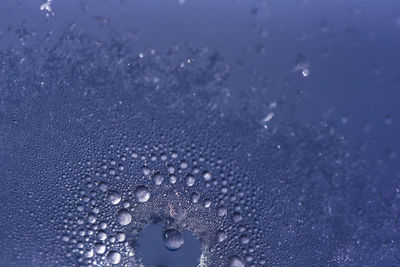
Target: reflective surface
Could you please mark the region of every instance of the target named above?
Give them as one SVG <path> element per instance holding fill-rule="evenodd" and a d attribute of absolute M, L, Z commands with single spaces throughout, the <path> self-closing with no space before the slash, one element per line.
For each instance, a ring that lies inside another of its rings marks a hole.
<path fill-rule="evenodd" d="M 233 1 L 229 0 L 215 1 L 59 1 L 5 1 L 0 8 L 0 171 L 1 177 L 0 266 L 139 266 L 143 264 L 207 266 L 395 266 L 400 264 L 399 224 L 400 176 L 398 160 L 400 126 L 399 121 L 400 4 L 395 1 Z M 164 237 L 156 233 L 165 253 L 181 253 L 182 257 L 172 257 L 164 262 L 149 262 L 143 234 L 155 224 L 162 228 Z M 187 232 L 200 244 L 188 247 Z"/>

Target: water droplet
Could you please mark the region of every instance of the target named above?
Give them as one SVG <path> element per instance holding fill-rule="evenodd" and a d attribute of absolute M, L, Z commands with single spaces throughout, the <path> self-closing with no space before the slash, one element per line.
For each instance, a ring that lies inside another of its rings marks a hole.
<path fill-rule="evenodd" d="M 97 238 L 102 241 L 106 240 L 107 238 L 107 234 L 105 232 L 101 231 L 99 231 L 97 235 Z"/>
<path fill-rule="evenodd" d="M 222 206 L 218 208 L 217 212 L 218 216 L 222 216 L 221 217 L 226 215 L 227 213 L 227 208 Z"/>
<path fill-rule="evenodd" d="M 150 194 L 149 189 L 145 186 L 141 186 L 137 187 L 135 195 L 137 200 L 142 203 L 147 202 L 150 198 Z"/>
<path fill-rule="evenodd" d="M 199 199 L 200 199 L 200 195 L 198 193 L 194 193 L 191 195 L 191 199 L 193 203 L 198 203 Z"/>
<path fill-rule="evenodd" d="M 243 263 L 242 259 L 237 256 L 232 256 L 229 261 L 229 267 L 245 267 L 244 263 Z"/>
<path fill-rule="evenodd" d="M 155 173 L 153 176 L 153 182 L 157 185 L 161 185 L 164 179 L 160 173 Z"/>
<path fill-rule="evenodd" d="M 120 253 L 115 251 L 110 251 L 112 252 L 108 253 L 107 257 L 107 261 L 111 264 L 118 264 L 120 262 L 121 258 L 121 257 Z"/>
<path fill-rule="evenodd" d="M 120 242 L 121 242 L 125 241 L 126 236 L 125 233 L 117 233 L 116 238 L 117 241 Z"/>
<path fill-rule="evenodd" d="M 132 218 L 132 215 L 126 210 L 124 209 L 119 211 L 116 217 L 118 222 L 122 225 L 127 225 L 131 222 Z"/>
<path fill-rule="evenodd" d="M 175 184 L 177 180 L 177 177 L 174 175 L 170 175 L 169 177 L 169 181 L 171 184 Z"/>
<path fill-rule="evenodd" d="M 203 177 L 205 181 L 207 181 L 211 180 L 212 176 L 211 177 L 211 173 L 206 171 L 206 172 L 203 173 Z"/>
<path fill-rule="evenodd" d="M 205 208 L 209 208 L 210 207 L 212 203 L 211 200 L 207 199 L 204 201 L 204 206 Z"/>
<path fill-rule="evenodd" d="M 108 194 L 107 199 L 110 203 L 114 205 L 118 204 L 121 200 L 121 194 L 116 191 L 110 191 Z"/>
<path fill-rule="evenodd" d="M 147 166 L 143 166 L 142 169 L 143 174 L 145 175 L 149 175 L 150 174 L 150 170 Z"/>
<path fill-rule="evenodd" d="M 232 218 L 235 223 L 237 223 L 241 221 L 242 220 L 242 216 L 238 213 L 234 213 Z"/>
<path fill-rule="evenodd" d="M 217 238 L 218 242 L 222 242 L 226 240 L 227 239 L 227 235 L 225 231 L 219 230 L 217 233 Z"/>
<path fill-rule="evenodd" d="M 98 254 L 104 254 L 106 249 L 106 246 L 103 244 L 96 244 L 94 248 L 95 252 Z"/>
<path fill-rule="evenodd" d="M 242 235 L 244 236 L 241 236 L 241 242 L 242 244 L 246 244 L 249 243 L 250 240 L 249 239 L 246 235 Z"/>
<path fill-rule="evenodd" d="M 190 187 L 194 185 L 195 181 L 195 179 L 192 175 L 188 175 L 186 178 L 186 185 Z"/>
<path fill-rule="evenodd" d="M 166 248 L 171 251 L 175 251 L 181 248 L 184 243 L 184 239 L 182 234 L 178 231 L 174 229 L 167 229 L 163 234 L 163 239 L 165 243 Z"/>

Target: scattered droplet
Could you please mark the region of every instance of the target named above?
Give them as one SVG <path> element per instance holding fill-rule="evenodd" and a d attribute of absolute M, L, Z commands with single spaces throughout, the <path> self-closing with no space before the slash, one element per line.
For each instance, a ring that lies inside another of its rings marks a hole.
<path fill-rule="evenodd" d="M 188 175 L 186 178 L 186 185 L 190 187 L 194 185 L 195 181 L 195 179 L 192 175 Z"/>
<path fill-rule="evenodd" d="M 161 185 L 164 179 L 161 174 L 157 172 L 157 174 L 156 172 L 153 176 L 153 182 L 157 185 Z"/>
<path fill-rule="evenodd" d="M 165 243 L 166 248 L 171 251 L 175 251 L 181 248 L 184 243 L 184 239 L 182 234 L 178 231 L 174 229 L 167 229 L 163 234 L 163 239 Z"/>
<path fill-rule="evenodd" d="M 129 224 L 131 222 L 132 218 L 132 216 L 127 210 L 123 209 L 118 212 L 116 217 L 118 222 L 122 225 L 124 226 Z"/>
<path fill-rule="evenodd" d="M 221 230 L 220 229 L 217 233 L 217 238 L 218 242 L 222 242 L 226 240 L 227 239 L 227 235 L 225 231 Z"/>
<path fill-rule="evenodd" d="M 229 260 L 229 267 L 245 267 L 243 260 L 237 256 L 232 256 Z"/>
<path fill-rule="evenodd" d="M 119 252 L 115 251 L 112 251 L 108 253 L 107 257 L 107 261 L 111 264 L 119 264 L 120 260 L 121 260 L 121 256 Z"/>
<path fill-rule="evenodd" d="M 107 198 L 107 199 L 111 204 L 116 205 L 121 201 L 121 197 L 120 193 L 119 193 L 116 191 L 109 191 Z"/>
<path fill-rule="evenodd" d="M 137 187 L 135 195 L 137 200 L 142 203 L 147 202 L 150 198 L 150 193 L 149 189 L 145 186 L 141 186 Z"/>

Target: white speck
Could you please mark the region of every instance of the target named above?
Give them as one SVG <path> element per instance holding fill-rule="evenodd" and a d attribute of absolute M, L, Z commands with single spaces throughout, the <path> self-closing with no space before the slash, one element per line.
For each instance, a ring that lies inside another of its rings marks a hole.
<path fill-rule="evenodd" d="M 48 0 L 40 6 L 40 10 L 46 12 L 46 16 L 49 17 L 53 15 L 54 15 L 54 13 L 51 6 L 53 0 Z"/>
<path fill-rule="evenodd" d="M 271 102 L 270 105 L 271 110 L 272 109 L 277 107 L 277 102 L 273 101 L 275 102 Z"/>
<path fill-rule="evenodd" d="M 308 70 L 307 68 L 303 70 L 302 73 L 303 77 L 305 77 L 305 78 L 309 76 L 310 73 L 309 68 Z"/>
<path fill-rule="evenodd" d="M 266 130 L 268 127 L 267 123 L 274 117 L 274 113 L 272 112 L 268 114 L 262 121 L 263 126 Z"/>

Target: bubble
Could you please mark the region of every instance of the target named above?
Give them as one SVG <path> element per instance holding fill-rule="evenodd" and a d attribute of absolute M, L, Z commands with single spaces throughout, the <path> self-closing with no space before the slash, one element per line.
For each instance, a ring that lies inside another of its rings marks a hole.
<path fill-rule="evenodd" d="M 242 244 L 248 244 L 250 240 L 246 235 L 241 236 L 241 240 L 240 238 Z"/>
<path fill-rule="evenodd" d="M 182 234 L 178 231 L 174 229 L 167 229 L 163 234 L 163 240 L 167 249 L 171 251 L 175 251 L 179 249 L 183 246 L 184 242 L 184 239 Z"/>
<path fill-rule="evenodd" d="M 227 208 L 223 206 L 220 206 L 217 210 L 217 212 L 218 216 L 222 216 L 221 217 L 226 215 L 227 213 Z"/>
<path fill-rule="evenodd" d="M 192 203 L 198 203 L 199 199 L 200 199 L 200 195 L 198 193 L 194 193 L 191 195 L 191 199 Z"/>
<path fill-rule="evenodd" d="M 227 239 L 227 235 L 225 231 L 221 230 L 220 229 L 217 233 L 217 240 L 218 242 L 222 242 L 226 240 Z"/>
<path fill-rule="evenodd" d="M 207 171 L 203 173 L 203 177 L 205 181 L 207 181 L 211 180 L 212 177 L 210 172 Z"/>
<path fill-rule="evenodd" d="M 243 260 L 241 258 L 237 256 L 232 256 L 229 260 L 229 267 L 245 267 Z"/>
<path fill-rule="evenodd" d="M 97 254 L 104 254 L 106 250 L 106 246 L 103 244 L 98 243 L 98 244 L 95 245 L 94 250 Z"/>
<path fill-rule="evenodd" d="M 195 183 L 195 179 L 192 175 L 188 175 L 186 178 L 186 185 L 190 187 L 194 185 Z"/>
<path fill-rule="evenodd" d="M 171 184 L 175 184 L 177 180 L 177 177 L 174 175 L 170 175 L 169 177 L 169 181 Z"/>
<path fill-rule="evenodd" d="M 123 209 L 118 212 L 116 217 L 118 222 L 123 226 L 127 225 L 131 222 L 132 218 L 132 216 L 127 210 Z"/>
<path fill-rule="evenodd" d="M 121 256 L 119 252 L 115 251 L 112 251 L 108 253 L 107 257 L 107 261 L 111 264 L 119 264 L 120 260 L 121 260 Z"/>
<path fill-rule="evenodd" d="M 121 197 L 120 193 L 119 193 L 116 191 L 109 191 L 107 198 L 107 199 L 111 204 L 116 205 L 121 201 Z"/>
<path fill-rule="evenodd" d="M 234 213 L 232 218 L 235 223 L 237 223 L 241 221 L 242 219 L 242 218 L 241 214 L 237 213 Z"/>
<path fill-rule="evenodd" d="M 141 186 L 137 187 L 135 195 L 137 200 L 142 203 L 147 202 L 150 198 L 150 194 L 149 189 L 145 186 Z"/>
<path fill-rule="evenodd" d="M 147 166 L 143 166 L 142 169 L 143 174 L 147 176 L 148 175 L 150 174 L 150 170 Z"/>
<path fill-rule="evenodd" d="M 99 231 L 97 235 L 98 240 L 103 241 L 107 239 L 107 234 L 103 231 Z"/>
<path fill-rule="evenodd" d="M 91 249 L 89 250 L 85 253 L 85 256 L 88 258 L 90 258 L 94 256 L 94 251 L 95 250 Z"/>
<path fill-rule="evenodd" d="M 161 185 L 164 179 L 160 173 L 155 173 L 152 178 L 154 183 L 157 185 Z"/>
<path fill-rule="evenodd" d="M 125 241 L 126 236 L 125 233 L 117 233 L 116 238 L 117 241 L 120 242 L 121 242 Z"/>
<path fill-rule="evenodd" d="M 204 202 L 204 206 L 205 208 L 209 208 L 211 206 L 212 202 L 210 199 L 206 199 Z"/>
<path fill-rule="evenodd" d="M 185 161 L 181 161 L 180 163 L 180 167 L 181 169 L 185 169 L 188 168 L 188 163 Z"/>

